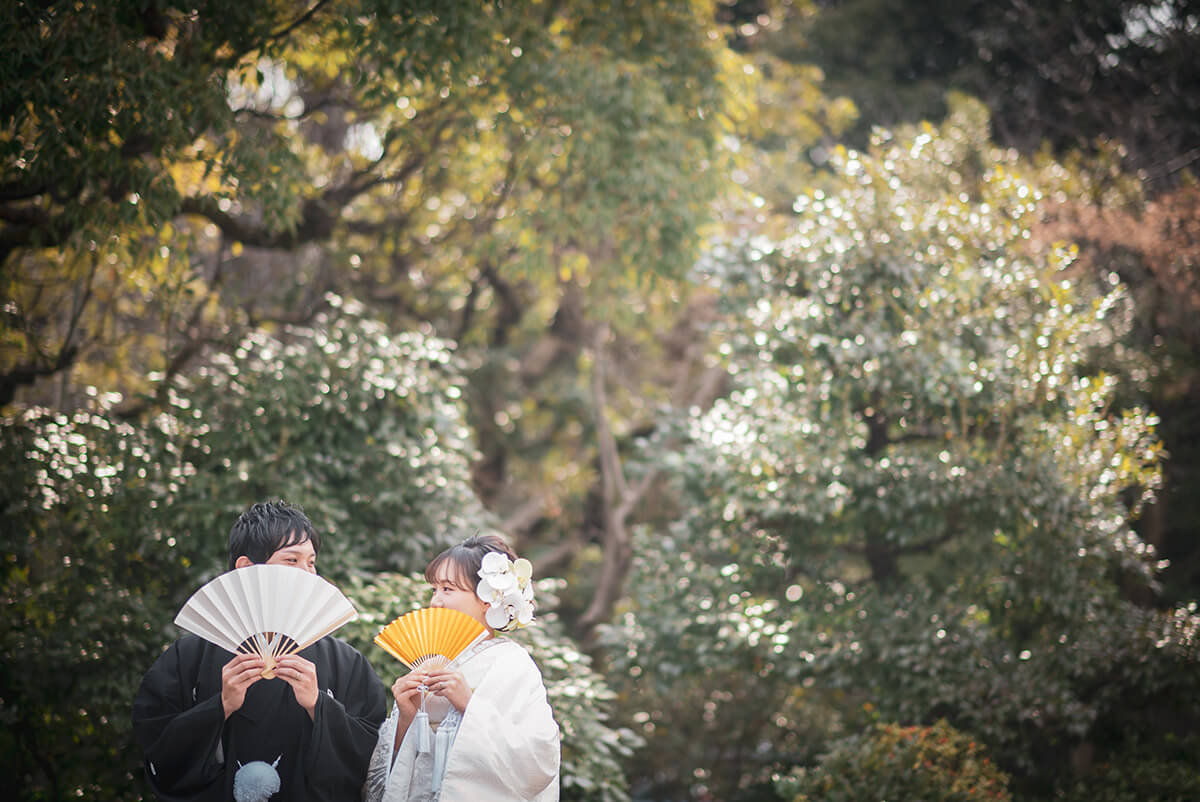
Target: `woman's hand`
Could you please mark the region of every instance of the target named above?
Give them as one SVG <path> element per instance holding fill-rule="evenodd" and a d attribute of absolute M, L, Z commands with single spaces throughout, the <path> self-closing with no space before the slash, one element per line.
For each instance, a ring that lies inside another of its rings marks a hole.
<path fill-rule="evenodd" d="M 398 736 L 405 732 L 420 708 L 422 688 L 427 678 L 423 672 L 411 672 L 406 675 L 398 678 L 393 684 L 391 689 L 399 712 L 399 719 L 397 731 Z"/>
<path fill-rule="evenodd" d="M 431 693 L 446 699 L 461 712 L 465 711 L 472 695 L 472 691 L 467 683 L 465 676 L 460 671 L 450 668 L 440 668 L 427 672 L 426 684 Z"/>

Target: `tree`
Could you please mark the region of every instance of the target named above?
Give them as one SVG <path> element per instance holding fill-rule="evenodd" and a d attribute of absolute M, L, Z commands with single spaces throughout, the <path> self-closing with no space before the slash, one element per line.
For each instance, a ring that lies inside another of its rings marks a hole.
<path fill-rule="evenodd" d="M 137 670 L 159 652 L 171 614 L 161 600 L 188 584 L 188 569 L 168 546 L 173 533 L 156 527 L 153 485 L 172 471 L 155 465 L 155 441 L 130 425 L 81 411 L 70 416 L 40 410 L 21 421 L 6 421 L 0 432 L 4 479 L 0 491 L 0 539 L 5 555 L 0 581 L 0 700 L 0 715 L 4 723 L 0 746 L 4 769 L 22 800 L 52 800 L 74 795 L 99 799 L 140 798 L 140 773 L 129 733 L 130 701 L 140 678 Z"/>
<path fill-rule="evenodd" d="M 1163 465 L 1163 487 L 1139 525 L 1139 532 L 1170 563 L 1162 574 L 1164 602 L 1187 603 L 1200 585 L 1200 552 L 1196 551 L 1192 525 L 1200 508 L 1192 485 L 1197 458 L 1195 433 L 1200 422 L 1195 413 L 1200 395 L 1200 288 L 1195 267 L 1199 262 L 1200 191 L 1188 186 L 1160 193 L 1148 201 L 1137 192 L 1126 202 L 1112 202 L 1092 192 L 1070 194 L 1048 206 L 1046 219 L 1033 235 L 1040 240 L 1069 239 L 1080 244 L 1080 269 L 1095 276 L 1113 270 L 1131 290 L 1136 309 L 1130 355 L 1116 374 L 1152 376 L 1150 389 L 1141 391 L 1146 402 L 1163 421 L 1158 428 L 1169 457 Z"/>
<path fill-rule="evenodd" d="M 1042 151 L 1093 176 L 1093 185 L 1064 196 L 1054 234 L 1080 245 L 1079 269 L 1095 266 L 1094 280 L 1102 282 L 1113 266 L 1133 296 L 1138 314 L 1128 348 L 1142 356 L 1132 372 L 1155 376 L 1149 385 L 1136 379 L 1138 399 L 1162 420 L 1158 431 L 1171 458 L 1164 467 L 1163 490 L 1137 528 L 1174 563 L 1166 578 L 1176 598 L 1194 597 L 1197 556 L 1194 547 L 1196 417 L 1190 413 L 1200 398 L 1200 352 L 1177 322 L 1182 301 L 1177 274 L 1195 264 L 1186 223 L 1191 204 L 1189 191 L 1200 152 L 1195 146 L 1200 118 L 1194 91 L 1199 6 L 1194 1 L 1075 0 L 1071 2 L 899 3 L 894 0 L 834 0 L 814 11 L 808 4 L 779 4 L 770 27 L 753 33 L 746 46 L 822 71 L 827 92 L 851 98 L 861 113 L 844 140 L 861 148 L 875 127 L 944 117 L 946 89 L 968 92 L 989 106 L 994 140 L 1031 156 Z M 829 148 L 817 148 L 801 157 L 823 165 Z M 734 4 L 737 10 L 766 4 L 751 2 Z"/>
<path fill-rule="evenodd" d="M 264 318 L 303 322 L 318 310 L 326 289 L 356 295 L 408 320 L 458 318 L 465 333 L 488 291 L 500 296 L 499 320 L 513 314 L 513 281 L 530 273 L 546 291 L 561 277 L 601 286 L 631 270 L 677 272 L 687 263 L 714 187 L 728 66 L 697 3 L 456 4 L 322 0 L 301 13 L 291 2 L 235 3 L 216 0 L 197 6 L 165 3 L 17 4 L 6 11 L 0 139 L 4 144 L 0 217 L 9 355 L 0 389 L 0 403 L 10 403 L 20 387 L 120 353 L 142 370 L 175 374 L 213 345 L 233 345 L 242 327 Z M 296 252 L 287 259 L 266 259 L 263 252 Z"/>
<path fill-rule="evenodd" d="M 64 414 L 33 408 L 0 427 L 4 460 L 0 539 L 5 554 L 0 589 L 5 611 L 0 631 L 0 706 L 4 767 L 27 800 L 83 795 L 94 799 L 141 798 L 145 793 L 138 751 L 130 736 L 129 705 L 142 674 L 178 631 L 170 623 L 190 592 L 225 568 L 224 536 L 236 515 L 252 502 L 279 495 L 301 505 L 327 537 L 320 556 L 320 571 L 343 586 L 369 616 L 349 633 L 367 653 L 382 612 L 418 598 L 420 585 L 409 575 L 443 547 L 495 523 L 470 489 L 468 464 L 473 452 L 463 416 L 461 371 L 446 343 L 419 334 L 391 335 L 352 304 L 333 298 L 334 312 L 313 322 L 315 327 L 253 332 L 231 353 L 170 391 L 166 410 L 138 427 L 112 414 L 115 397 L 97 398 L 95 411 Z M 563 773 L 566 799 L 624 800 L 624 778 L 613 767 L 631 739 L 604 723 L 606 689 L 568 639 L 551 622 L 551 630 L 532 636 L 532 651 L 546 669 L 569 756 Z"/>
<path fill-rule="evenodd" d="M 946 123 L 879 132 L 869 152 L 835 152 L 840 187 L 800 194 L 790 234 L 776 239 L 755 232 L 716 250 L 704 266 L 731 312 L 721 340 L 735 389 L 708 412 L 685 421 L 692 441 L 679 458 L 679 520 L 655 533 L 636 563 L 630 614 L 610 636 L 629 645 L 613 654 L 614 665 L 627 676 L 625 704 L 651 726 L 650 748 L 681 756 L 652 779 L 666 790 L 697 782 L 722 799 L 814 757 L 813 744 L 870 720 L 927 723 L 942 717 L 985 742 L 1025 788 L 1051 783 L 1070 750 L 1112 745 L 1126 724 L 1149 733 L 1159 724 L 1150 716 L 1130 725 L 1125 707 L 1133 697 L 1152 705 L 1187 697 L 1196 657 L 1192 613 L 1182 608 L 1165 617 L 1124 600 L 1123 583 L 1154 583 L 1153 550 L 1130 528 L 1144 498 L 1156 488 L 1158 452 L 1151 415 L 1112 406 L 1116 381 L 1093 371 L 1095 355 L 1111 348 L 1131 321 L 1130 307 L 1116 278 L 1100 292 L 1072 272 L 1072 249 L 1029 247 L 1043 192 L 1063 170 L 1040 173 L 988 142 L 988 116 L 980 104 L 957 98 Z M 672 705 L 692 698 L 691 714 Z"/>
<path fill-rule="evenodd" d="M 428 327 L 457 343 L 474 371 L 468 383 L 470 419 L 481 452 L 473 477 L 484 501 L 534 540 L 565 505 L 571 534 L 547 559 L 564 566 L 588 544 L 587 519 L 575 497 L 591 488 L 592 474 L 580 472 L 565 482 L 550 451 L 589 459 L 592 429 L 572 423 L 592 329 L 622 305 L 615 296 L 655 275 L 669 286 L 690 265 L 728 160 L 720 137 L 730 129 L 742 73 L 703 3 L 454 4 L 336 0 L 299 10 L 286 3 L 261 3 L 253 27 L 239 24 L 253 3 L 224 18 L 222 1 L 198 7 L 125 3 L 72 6 L 20 4 L 11 12 L 14 61 L 3 129 L 11 156 L 4 166 L 16 194 L 4 197 L 6 314 L 0 400 L 73 408 L 89 385 L 128 396 L 117 413 L 130 420 L 164 407 L 170 390 L 214 354 L 229 353 L 256 326 L 307 324 L 324 311 L 328 291 L 366 303 L 394 331 Z M 114 110 L 96 122 L 72 117 L 79 96 L 106 97 Z M 85 89 L 67 97 L 39 77 L 67 74 Z M 119 147 L 146 120 L 144 152 Z M 70 184 L 77 171 L 92 183 L 75 193 L 46 190 Z M 667 289 L 652 305 L 670 311 L 679 295 Z M 20 66 L 53 61 L 58 72 L 37 73 Z M 75 141 L 73 156 L 41 142 Z M 55 61 L 62 47 L 79 51 L 79 61 Z M 143 52 L 153 53 L 153 70 L 142 78 Z M 39 37 L 14 38 L 36 26 Z"/>
<path fill-rule="evenodd" d="M 790 59 L 814 64 L 826 72 L 830 90 L 850 96 L 863 112 L 857 137 L 864 141 L 871 126 L 940 118 L 945 110 L 943 95 L 949 88 L 978 96 L 991 109 L 994 135 L 999 142 L 1033 153 L 1047 140 L 1061 153 L 1072 148 L 1092 149 L 1099 141 L 1120 141 L 1126 150 L 1127 166 L 1158 188 L 1171 185 L 1181 169 L 1195 164 L 1200 154 L 1195 148 L 1199 108 L 1190 87 L 1195 81 L 1198 7 L 1194 0 L 1077 0 L 1061 3 L 1036 3 L 1025 0 L 947 4 L 939 0 L 918 4 L 881 0 L 835 0 L 814 15 L 792 14 L 775 47 Z"/>

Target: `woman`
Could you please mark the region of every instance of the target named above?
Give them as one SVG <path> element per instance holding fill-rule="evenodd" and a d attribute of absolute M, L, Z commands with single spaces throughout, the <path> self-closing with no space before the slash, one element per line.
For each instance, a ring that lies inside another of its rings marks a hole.
<path fill-rule="evenodd" d="M 476 802 L 480 800 L 557 802 L 559 794 L 560 733 L 552 713 L 539 669 L 522 646 L 494 633 L 512 631 L 532 619 L 532 592 L 528 561 L 520 560 L 499 537 L 476 536 L 437 555 L 424 572 L 432 590 L 431 607 L 446 607 L 468 614 L 483 624 L 487 634 L 442 669 L 414 671 L 398 678 L 391 688 L 396 706 L 381 728 L 363 796 L 369 802 Z"/>

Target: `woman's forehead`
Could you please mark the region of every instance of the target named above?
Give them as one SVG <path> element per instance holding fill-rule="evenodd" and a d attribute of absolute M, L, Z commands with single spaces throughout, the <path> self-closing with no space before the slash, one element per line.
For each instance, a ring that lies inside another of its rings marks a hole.
<path fill-rule="evenodd" d="M 439 584 L 447 583 L 462 586 L 467 584 L 466 579 L 462 570 L 446 561 L 443 565 L 439 566 L 433 578 L 433 584 Z"/>

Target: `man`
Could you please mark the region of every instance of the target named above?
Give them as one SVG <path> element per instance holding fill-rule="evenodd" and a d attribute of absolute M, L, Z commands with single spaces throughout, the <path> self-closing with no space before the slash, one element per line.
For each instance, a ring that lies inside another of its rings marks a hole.
<path fill-rule="evenodd" d="M 278 800 L 337 802 L 358 799 L 380 724 L 386 715 L 384 687 L 362 655 L 346 643 L 329 635 L 296 654 L 279 659 L 274 679 L 263 679 L 264 661 L 256 655 L 236 655 L 189 634 L 168 647 L 146 674 L 133 703 L 133 731 L 144 753 L 146 777 L 161 800 L 260 802 L 272 796 Z M 229 566 L 231 571 L 256 563 L 280 564 L 315 573 L 320 537 L 302 511 L 281 501 L 255 504 L 237 519 L 229 535 Z"/>

